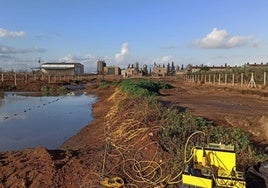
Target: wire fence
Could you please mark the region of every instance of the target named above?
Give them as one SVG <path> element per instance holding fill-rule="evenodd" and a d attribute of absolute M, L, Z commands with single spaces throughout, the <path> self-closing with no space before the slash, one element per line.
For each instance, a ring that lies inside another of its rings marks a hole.
<path fill-rule="evenodd" d="M 93 78 L 91 77 L 96 77 L 96 75 L 89 74 L 79 75 L 52 75 L 37 73 L 0 73 L 0 82 L 2 83 L 6 83 L 15 85 L 15 86 L 23 82 L 33 82 L 40 81 L 48 83 L 54 83 L 69 82 L 72 80 L 89 80 Z"/>
<path fill-rule="evenodd" d="M 200 72 L 190 73 L 183 75 L 183 79 L 188 82 L 209 84 L 220 85 L 227 85 L 237 87 L 263 88 L 268 88 L 268 78 L 267 71 L 250 72 L 246 71 L 247 72 L 234 73 L 236 72 Z M 19 84 L 23 82 L 25 83 L 29 82 L 35 82 L 39 81 L 47 83 L 54 83 L 69 82 L 75 80 L 81 81 L 82 80 L 88 81 L 94 78 L 98 78 L 103 79 L 103 75 L 88 74 L 78 75 L 53 75 L 38 73 L 23 73 L 25 72 L 20 73 L 0 72 L 0 83 L 4 83 L 17 86 Z M 108 75 L 104 76 L 108 78 Z"/>
<path fill-rule="evenodd" d="M 203 83 L 208 84 L 227 85 L 243 87 L 260 88 L 266 88 L 267 86 L 267 72 L 265 71 L 263 72 L 257 72 L 259 73 L 253 72 L 233 73 L 230 72 L 226 73 L 212 73 L 214 72 L 208 73 L 193 73 L 184 75 L 184 80 L 188 82 Z"/>

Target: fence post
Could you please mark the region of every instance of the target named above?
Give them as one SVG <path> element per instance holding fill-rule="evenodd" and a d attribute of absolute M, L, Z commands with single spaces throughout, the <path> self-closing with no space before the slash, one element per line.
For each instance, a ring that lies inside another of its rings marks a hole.
<path fill-rule="evenodd" d="M 252 87 L 256 88 L 256 85 L 254 79 L 254 74 L 252 71 L 251 76 L 251 78 L 249 83 L 248 86 L 248 87 Z"/>
<path fill-rule="evenodd" d="M 213 81 L 215 85 L 216 81 L 216 75 L 214 73 L 214 81 Z"/>
<path fill-rule="evenodd" d="M 233 72 L 232 77 L 232 86 L 236 85 L 234 83 L 235 76 Z"/>
<path fill-rule="evenodd" d="M 16 73 L 14 75 L 14 85 L 17 86 Z"/>
<path fill-rule="evenodd" d="M 227 74 L 225 74 L 225 85 L 227 85 Z"/>
<path fill-rule="evenodd" d="M 1 77 L 1 81 L 4 82 L 4 74 L 2 72 Z"/>
<path fill-rule="evenodd" d="M 211 82 L 211 75 L 209 73 L 209 85 Z"/>
<path fill-rule="evenodd" d="M 241 88 L 243 85 L 243 73 L 241 73 Z"/>
<path fill-rule="evenodd" d="M 49 74 L 48 76 L 48 83 L 50 83 L 50 78 L 51 78 Z"/>
<path fill-rule="evenodd" d="M 264 86 L 266 86 L 266 72 L 264 72 Z"/>
<path fill-rule="evenodd" d="M 206 79 L 207 75 L 205 73 L 204 78 L 204 83 L 206 83 Z"/>
<path fill-rule="evenodd" d="M 27 78 L 27 73 L 25 73 L 25 82 L 27 82 L 28 76 Z"/>
<path fill-rule="evenodd" d="M 219 74 L 219 79 L 218 82 L 220 86 L 221 83 L 221 74 Z"/>

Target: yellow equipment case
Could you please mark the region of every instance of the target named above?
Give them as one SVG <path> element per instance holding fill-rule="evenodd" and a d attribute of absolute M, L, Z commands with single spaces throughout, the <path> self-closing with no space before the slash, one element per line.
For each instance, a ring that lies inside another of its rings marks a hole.
<path fill-rule="evenodd" d="M 187 164 L 184 172 L 182 176 L 182 180 L 183 184 L 192 185 L 192 186 L 209 188 L 216 187 L 228 187 L 245 188 L 246 184 L 242 172 L 236 171 L 236 154 L 234 150 L 234 145 L 215 144 L 211 143 L 204 147 L 194 147 L 192 155 L 192 160 Z"/>

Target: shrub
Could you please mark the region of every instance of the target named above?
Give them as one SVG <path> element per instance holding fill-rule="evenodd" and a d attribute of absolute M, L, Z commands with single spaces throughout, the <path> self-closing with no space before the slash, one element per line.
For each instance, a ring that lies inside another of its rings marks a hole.
<path fill-rule="evenodd" d="M 168 88 L 172 87 L 170 85 L 158 82 L 154 82 L 150 80 L 140 79 L 136 80 L 130 79 L 126 80 L 124 80 L 121 84 L 121 90 L 131 96 L 136 97 L 147 97 L 145 98 L 153 97 L 153 98 L 159 95 L 159 90 L 164 88 Z"/>

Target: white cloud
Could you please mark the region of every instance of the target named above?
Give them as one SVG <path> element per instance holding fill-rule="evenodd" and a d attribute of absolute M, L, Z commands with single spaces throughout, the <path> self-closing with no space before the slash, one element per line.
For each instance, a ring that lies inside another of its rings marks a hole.
<path fill-rule="evenodd" d="M 68 55 L 63 57 L 58 60 L 61 62 L 65 62 L 70 63 L 71 62 L 75 62 L 75 60 L 73 59 L 75 59 L 72 54 L 68 54 Z"/>
<path fill-rule="evenodd" d="M 11 46 L 0 45 L 0 54 L 22 54 L 36 52 L 41 53 L 46 52 L 46 49 L 40 48 L 39 47 L 29 48 L 22 49 L 10 47 Z"/>
<path fill-rule="evenodd" d="M 30 57 L 18 57 L 15 55 L 0 54 L 0 69 L 5 71 L 14 70 L 16 71 L 21 70 L 30 70 L 30 68 L 33 68 L 38 66 L 38 59 L 34 59 Z"/>
<path fill-rule="evenodd" d="M 161 58 L 157 58 L 153 60 L 153 63 L 160 64 L 164 64 L 171 63 L 172 62 L 174 58 L 172 56 L 168 55 L 162 57 Z"/>
<path fill-rule="evenodd" d="M 247 45 L 252 39 L 252 37 L 248 36 L 229 36 L 228 32 L 225 30 L 219 30 L 216 28 L 214 28 L 211 33 L 208 34 L 203 38 L 196 41 L 196 44 L 198 47 L 210 49 L 226 49 L 242 47 Z"/>
<path fill-rule="evenodd" d="M 23 31 L 9 31 L 5 29 L 1 28 L 0 29 L 0 38 L 3 37 L 9 37 L 14 38 L 21 37 L 25 36 L 26 33 Z"/>
<path fill-rule="evenodd" d="M 122 46 L 120 53 L 116 53 L 115 58 L 116 61 L 118 62 L 122 62 L 128 54 L 129 53 L 128 44 L 129 43 L 123 43 Z"/>
<path fill-rule="evenodd" d="M 73 63 L 80 63 L 84 65 L 85 71 L 86 72 L 95 72 L 97 68 L 97 58 L 93 56 L 90 54 L 88 54 L 84 56 L 77 56 L 70 54 L 69 54 L 64 57 L 59 59 L 60 62 Z"/>
<path fill-rule="evenodd" d="M 26 53 L 26 50 L 21 49 L 17 49 L 9 46 L 0 45 L 0 54 L 13 54 L 22 53 Z"/>
<path fill-rule="evenodd" d="M 73 62 L 82 63 L 94 61 L 96 60 L 94 56 L 93 58 L 93 56 L 89 54 L 84 56 L 77 56 L 70 54 L 68 54 L 68 55 L 64 57 L 59 59 L 59 61 L 63 62 L 72 63 L 70 62 L 75 63 Z"/>
<path fill-rule="evenodd" d="M 163 56 L 160 60 L 161 63 L 167 63 L 171 61 L 172 61 L 173 57 L 168 55 L 167 56 Z"/>

